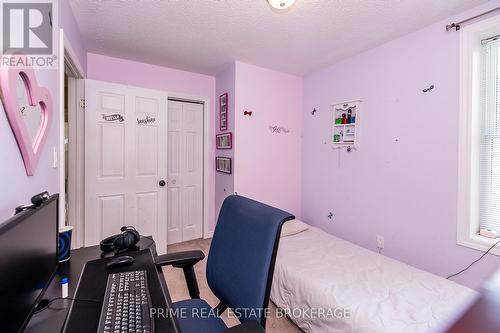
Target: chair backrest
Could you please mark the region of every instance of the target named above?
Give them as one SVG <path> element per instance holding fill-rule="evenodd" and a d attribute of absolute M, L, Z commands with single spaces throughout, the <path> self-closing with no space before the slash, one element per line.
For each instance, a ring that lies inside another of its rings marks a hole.
<path fill-rule="evenodd" d="M 210 287 L 215 296 L 224 304 L 235 311 L 241 322 L 252 320 L 258 321 L 265 327 L 265 315 L 264 310 L 268 305 L 274 267 L 282 225 L 286 221 L 294 219 L 292 214 L 250 199 L 235 194 L 226 198 L 221 209 L 210 248 L 207 265 L 207 279 Z"/>

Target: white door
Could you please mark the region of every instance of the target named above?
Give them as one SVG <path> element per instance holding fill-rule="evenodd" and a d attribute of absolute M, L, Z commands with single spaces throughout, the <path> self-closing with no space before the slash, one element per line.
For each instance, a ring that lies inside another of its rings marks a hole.
<path fill-rule="evenodd" d="M 168 101 L 168 108 L 168 203 L 167 207 L 168 223 L 168 244 L 172 244 L 202 237 L 203 227 L 203 104 L 174 101 Z"/>
<path fill-rule="evenodd" d="M 166 116 L 167 94 L 163 92 L 90 80 L 86 80 L 85 179 L 85 246 L 97 245 L 103 238 L 119 233 L 121 226 L 135 226 L 141 235 L 152 235 L 156 242 L 158 253 L 166 253 L 166 244 L 167 188 L 160 186 L 160 180 L 166 180 L 167 172 L 167 121 Z"/>

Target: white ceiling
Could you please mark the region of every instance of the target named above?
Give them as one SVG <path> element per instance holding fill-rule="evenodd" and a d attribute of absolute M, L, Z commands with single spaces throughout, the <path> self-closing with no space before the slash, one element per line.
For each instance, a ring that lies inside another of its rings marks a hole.
<path fill-rule="evenodd" d="M 295 5 L 286 13 L 277 13 L 269 7 L 266 0 L 69 0 L 87 48 L 91 52 L 207 74 L 216 74 L 228 63 L 237 60 L 298 75 L 303 75 L 361 51 L 390 40 L 485 2 L 487 0 L 297 0 Z"/>

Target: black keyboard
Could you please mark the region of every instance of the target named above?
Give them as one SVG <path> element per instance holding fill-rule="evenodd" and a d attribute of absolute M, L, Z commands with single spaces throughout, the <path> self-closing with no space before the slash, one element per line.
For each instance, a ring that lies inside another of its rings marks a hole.
<path fill-rule="evenodd" d="M 139 271 L 134 271 L 111 274 L 108 275 L 107 286 L 99 323 L 98 333 L 154 333 L 154 323 L 150 316 L 151 301 L 147 283 L 146 271 L 141 270 Z"/>

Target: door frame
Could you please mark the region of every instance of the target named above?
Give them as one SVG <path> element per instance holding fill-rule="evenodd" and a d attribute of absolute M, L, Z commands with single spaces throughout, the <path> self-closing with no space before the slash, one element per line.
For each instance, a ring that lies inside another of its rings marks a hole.
<path fill-rule="evenodd" d="M 169 100 L 173 100 L 181 102 L 191 102 L 203 104 L 203 210 L 202 214 L 203 218 L 203 230 L 202 234 L 204 239 L 211 238 L 214 231 L 209 228 L 210 205 L 209 204 L 209 181 L 210 149 L 209 127 L 210 123 L 210 98 L 202 96 L 197 96 L 186 94 L 170 92 L 167 92 L 167 104 Z M 169 244 L 167 236 L 167 245 Z M 167 106 L 167 113 L 168 111 L 168 104 Z"/>
<path fill-rule="evenodd" d="M 65 181 L 66 163 L 68 163 L 68 221 L 64 221 L 59 225 L 70 225 L 74 227 L 72 241 L 72 248 L 78 248 L 83 246 L 84 242 L 84 143 L 85 136 L 84 123 L 85 118 L 84 111 L 79 101 L 85 98 L 84 91 L 84 84 L 85 72 L 71 44 L 64 33 L 64 29 L 60 29 L 60 53 L 59 57 L 60 73 L 60 91 L 59 130 L 60 134 L 59 143 L 59 177 L 60 181 L 59 188 L 60 195 L 59 206 L 59 216 L 65 217 L 66 197 Z M 70 156 L 70 161 L 66 161 L 64 137 L 65 133 L 64 122 L 64 77 L 67 69 L 71 75 L 68 79 L 68 112 L 69 122 L 68 135 L 70 139 L 68 144 L 68 148 Z"/>

